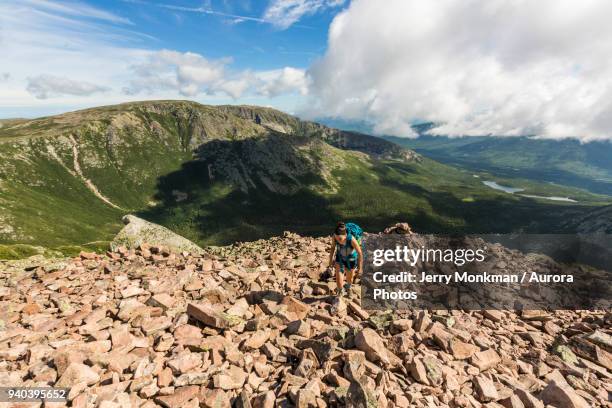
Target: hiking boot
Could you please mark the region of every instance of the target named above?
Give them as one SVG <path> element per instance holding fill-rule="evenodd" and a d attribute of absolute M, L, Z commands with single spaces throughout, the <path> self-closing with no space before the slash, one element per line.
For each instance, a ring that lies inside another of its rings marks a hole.
<path fill-rule="evenodd" d="M 341 296 L 339 295 L 337 295 L 333 300 L 331 304 L 330 313 L 333 315 L 337 314 L 340 302 L 341 302 Z"/>
<path fill-rule="evenodd" d="M 345 284 L 342 290 L 345 296 L 350 299 L 350 298 L 352 294 L 351 289 L 352 285 L 350 284 Z"/>

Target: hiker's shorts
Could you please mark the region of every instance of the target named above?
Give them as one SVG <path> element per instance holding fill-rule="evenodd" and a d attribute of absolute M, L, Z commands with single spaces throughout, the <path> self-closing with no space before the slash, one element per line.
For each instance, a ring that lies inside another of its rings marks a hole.
<path fill-rule="evenodd" d="M 336 256 L 336 263 L 340 264 L 340 267 L 341 271 L 344 269 L 352 270 L 356 268 L 357 266 L 357 260 L 356 258 L 342 259 L 342 258 L 338 253 Z"/>

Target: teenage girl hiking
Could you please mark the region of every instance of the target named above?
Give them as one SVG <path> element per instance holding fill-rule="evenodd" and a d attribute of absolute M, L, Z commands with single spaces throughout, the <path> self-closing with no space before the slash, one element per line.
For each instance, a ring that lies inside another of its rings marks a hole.
<path fill-rule="evenodd" d="M 340 296 L 345 295 L 350 296 L 350 290 L 356 273 L 361 275 L 363 264 L 363 255 L 361 247 L 361 237 L 363 233 L 362 229 L 357 225 L 353 223 L 338 222 L 332 238 L 332 244 L 330 254 L 329 267 L 335 267 L 335 276 L 337 287 L 337 294 Z M 346 283 L 343 279 L 346 270 Z"/>

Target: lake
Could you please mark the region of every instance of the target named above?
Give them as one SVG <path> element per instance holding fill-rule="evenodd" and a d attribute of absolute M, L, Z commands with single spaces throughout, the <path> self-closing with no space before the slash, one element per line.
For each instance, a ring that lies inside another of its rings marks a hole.
<path fill-rule="evenodd" d="M 523 191 L 525 190 L 521 188 L 514 188 L 506 186 L 501 185 L 493 181 L 483 181 L 482 183 L 487 186 L 494 189 L 506 192 L 507 193 L 512 194 Z"/>
<path fill-rule="evenodd" d="M 555 201 L 570 202 L 575 203 L 579 201 L 575 200 L 574 200 L 567 197 L 547 196 L 529 195 L 524 194 L 520 194 L 520 196 L 530 198 L 536 198 L 550 200 Z"/>
<path fill-rule="evenodd" d="M 524 189 L 520 188 L 515 188 L 501 185 L 493 181 L 483 181 L 482 183 L 487 186 L 496 190 L 502 191 L 507 193 L 512 194 L 524 191 Z M 549 196 L 530 195 L 524 194 L 519 194 L 520 196 L 528 198 L 541 199 L 556 201 L 576 203 L 578 201 L 571 199 L 567 197 Z"/>

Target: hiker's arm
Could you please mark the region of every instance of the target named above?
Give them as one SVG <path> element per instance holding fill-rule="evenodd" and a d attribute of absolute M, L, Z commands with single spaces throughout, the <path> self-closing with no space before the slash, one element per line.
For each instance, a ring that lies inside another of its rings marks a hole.
<path fill-rule="evenodd" d="M 363 255 L 361 246 L 358 241 L 354 238 L 352 238 L 352 244 L 353 248 L 357 251 L 358 255 L 358 270 L 360 274 L 362 272 L 363 264 Z"/>
<path fill-rule="evenodd" d="M 336 248 L 335 241 L 333 237 L 331 237 L 331 246 L 329 262 L 329 267 L 332 267 L 334 263 L 335 254 Z"/>

